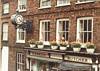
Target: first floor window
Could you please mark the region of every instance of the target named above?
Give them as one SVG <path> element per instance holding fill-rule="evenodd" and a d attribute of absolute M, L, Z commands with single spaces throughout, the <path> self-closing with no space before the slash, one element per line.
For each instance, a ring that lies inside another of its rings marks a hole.
<path fill-rule="evenodd" d="M 3 14 L 5 14 L 9 13 L 9 3 L 4 3 L 3 6 Z"/>
<path fill-rule="evenodd" d="M 50 7 L 51 5 L 51 1 L 49 0 L 40 0 L 40 6 L 41 8 Z"/>
<path fill-rule="evenodd" d="M 57 41 L 61 41 L 63 37 L 63 40 L 68 41 L 68 37 L 69 29 L 69 20 L 67 19 L 58 19 L 57 22 L 57 37 L 56 35 Z"/>
<path fill-rule="evenodd" d="M 18 7 L 19 11 L 26 11 L 27 1 L 28 0 L 18 0 Z"/>
<path fill-rule="evenodd" d="M 40 40 L 45 41 L 49 41 L 50 35 L 50 20 L 41 20 L 40 23 Z"/>
<path fill-rule="evenodd" d="M 24 59 L 23 61 L 24 57 L 23 53 L 17 53 L 17 71 L 24 71 L 23 67 L 24 63 Z"/>
<path fill-rule="evenodd" d="M 3 27 L 2 32 L 3 41 L 8 41 L 8 23 L 3 23 Z"/>
<path fill-rule="evenodd" d="M 17 31 L 17 42 L 20 43 L 25 43 L 25 39 L 26 33 L 24 29 L 22 29 L 18 28 Z"/>
<path fill-rule="evenodd" d="M 61 6 L 70 4 L 70 0 L 57 0 L 57 6 Z"/>
<path fill-rule="evenodd" d="M 77 23 L 77 39 L 80 40 L 82 40 L 80 41 L 84 43 L 88 42 L 92 42 L 93 40 L 93 18 L 91 17 L 86 17 L 84 18 L 78 18 Z"/>

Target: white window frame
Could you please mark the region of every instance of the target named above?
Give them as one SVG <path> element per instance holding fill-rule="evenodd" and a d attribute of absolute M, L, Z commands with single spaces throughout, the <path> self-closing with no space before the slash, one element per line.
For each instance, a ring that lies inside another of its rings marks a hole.
<path fill-rule="evenodd" d="M 3 6 L 3 14 L 5 14 L 9 13 L 9 3 L 4 3 Z"/>
<path fill-rule="evenodd" d="M 65 32 L 68 32 L 68 38 L 69 36 L 70 24 L 70 23 L 69 19 L 57 19 L 57 23 L 56 28 L 57 26 L 56 31 L 56 40 L 58 44 L 61 40 L 59 32 L 60 31 L 61 33 L 60 28 L 60 24 L 59 26 L 60 23 L 58 22 L 63 21 L 68 21 L 69 22 L 68 26 L 69 24 L 68 29 L 69 30 Z M 67 39 L 66 41 L 68 41 Z"/>
<path fill-rule="evenodd" d="M 50 21 L 51 20 L 41 20 L 40 23 L 40 33 L 39 40 L 44 42 L 44 44 L 47 43 L 47 45 L 49 41 L 47 41 L 49 40 L 45 41 L 45 36 L 43 36 L 43 33 L 47 32 L 48 33 L 49 33 L 48 35 L 50 35 L 50 29 L 51 28 L 49 27 L 49 31 L 47 31 L 43 30 L 43 22 L 49 22 L 50 23 Z M 49 23 L 49 26 L 51 26 L 50 25 Z M 50 38 L 49 36 L 48 38 Z M 44 29 L 45 29 L 45 28 L 44 27 Z M 43 37 L 44 37 L 44 38 L 43 39 Z"/>
<path fill-rule="evenodd" d="M 2 49 L 2 53 L 1 57 L 2 55 L 1 61 L 2 59 L 2 70 L 0 71 L 8 71 L 8 66 L 9 54 L 9 47 L 7 46 L 3 46 Z"/>
<path fill-rule="evenodd" d="M 83 32 L 81 31 L 79 31 L 83 29 L 80 27 L 80 20 L 90 20 L 91 19 L 92 20 L 91 29 L 92 27 L 91 31 L 86 31 L 87 32 L 91 32 L 92 37 L 91 38 L 91 42 L 93 42 L 93 17 L 81 17 L 83 18 L 78 18 L 77 21 L 77 29 L 76 40 L 80 40 L 83 44 L 84 42 L 84 40 L 81 40 L 80 32 Z M 85 32 L 84 30 L 83 33 L 84 32 Z"/>
<path fill-rule="evenodd" d="M 20 1 L 22 1 L 22 0 L 18 0 L 18 10 L 19 10 L 19 12 L 23 12 L 23 11 L 26 11 L 26 8 L 27 8 L 27 0 L 23 1 L 24 2 L 24 4 L 21 3 Z M 23 6 L 25 6 L 23 7 Z M 23 8 L 21 9 L 21 8 Z M 26 2 L 25 1 L 26 1 Z M 24 8 L 25 7 L 25 8 Z"/>
<path fill-rule="evenodd" d="M 23 53 L 17 53 L 17 63 L 16 61 L 17 65 L 17 71 L 23 71 L 23 65 L 24 65 L 23 61 L 24 57 L 23 59 L 24 56 Z"/>
<path fill-rule="evenodd" d="M 42 2 L 44 1 L 42 0 L 40 0 L 40 8 L 38 9 L 46 8 L 50 8 L 51 6 L 51 0 L 50 0 L 50 4 L 47 4 L 47 6 L 43 6 Z M 45 1 L 47 0 L 43 0 Z"/>
<path fill-rule="evenodd" d="M 79 0 L 77 0 L 77 3 L 76 4 L 84 3 L 93 2 L 96 0 L 92 0 L 82 1 L 82 2 Z"/>
<path fill-rule="evenodd" d="M 57 7 L 62 6 L 70 5 L 70 0 L 68 1 L 66 0 L 66 2 L 62 3 L 58 0 L 57 1 Z M 62 1 L 63 1 L 64 0 L 62 0 Z M 60 5 L 60 3 L 61 3 L 61 4 Z"/>
<path fill-rule="evenodd" d="M 16 35 L 17 35 L 16 39 L 16 43 L 25 43 L 26 33 L 26 31 L 22 29 L 18 28 L 17 27 L 17 31 Z M 21 38 L 20 40 L 19 32 L 22 33 L 24 33 L 24 37 L 23 35 L 24 38 L 23 41 Z"/>
<path fill-rule="evenodd" d="M 2 26 L 2 40 L 4 41 L 8 41 L 8 23 L 3 23 Z"/>

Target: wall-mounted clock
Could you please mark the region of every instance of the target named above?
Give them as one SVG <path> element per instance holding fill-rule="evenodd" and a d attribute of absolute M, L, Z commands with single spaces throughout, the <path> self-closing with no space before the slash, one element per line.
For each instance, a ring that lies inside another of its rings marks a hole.
<path fill-rule="evenodd" d="M 16 15 L 15 20 L 16 24 L 20 24 L 18 25 L 23 24 L 23 19 L 22 15 Z"/>
<path fill-rule="evenodd" d="M 18 14 L 15 14 L 11 16 L 11 20 L 14 25 L 18 25 L 23 24 L 23 22 L 24 20 L 22 15 Z"/>

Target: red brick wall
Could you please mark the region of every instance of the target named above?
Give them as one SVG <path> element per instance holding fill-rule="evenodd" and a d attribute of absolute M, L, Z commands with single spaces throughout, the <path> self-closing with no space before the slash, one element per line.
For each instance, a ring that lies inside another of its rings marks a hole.
<path fill-rule="evenodd" d="M 76 39 L 76 30 L 77 22 L 77 18 L 82 17 L 92 17 L 94 18 L 93 31 L 94 31 L 93 34 L 93 38 L 94 42 L 96 45 L 98 49 L 97 51 L 100 52 L 100 43 L 99 45 L 100 39 L 100 29 L 99 31 L 100 27 L 100 2 L 89 3 L 81 4 L 76 4 L 72 2 L 71 1 L 71 5 L 66 6 L 62 7 L 56 7 L 56 0 L 51 0 L 52 2 L 52 7 L 47 9 L 39 9 L 39 3 L 38 1 L 40 0 L 27 0 L 28 2 L 27 7 L 28 7 L 26 12 L 21 13 L 24 17 L 24 18 L 28 20 L 32 20 L 33 22 L 33 31 L 32 33 L 28 33 L 26 39 L 27 40 L 31 39 L 32 38 L 36 38 L 34 39 L 39 40 L 39 20 L 40 20 L 44 19 L 43 20 L 47 19 L 51 20 L 50 27 L 50 32 L 51 30 L 50 36 L 50 40 L 56 39 L 56 20 L 60 18 L 68 18 L 70 21 L 70 28 L 69 37 L 69 41 L 75 41 Z M 16 10 L 17 6 L 17 0 L 11 0 L 10 3 L 10 13 L 7 15 L 2 15 L 1 21 L 2 20 L 0 23 L 2 24 L 2 22 L 8 22 L 9 24 L 9 43 L 8 41 L 10 49 L 9 60 L 9 71 L 17 71 L 15 70 L 16 64 L 16 52 L 20 50 L 21 52 L 20 48 L 25 46 L 24 45 L 23 43 L 23 46 L 18 45 L 18 47 L 15 42 L 16 40 L 16 30 L 14 26 L 15 25 L 12 25 L 10 18 L 12 14 L 14 14 Z M 19 48 L 19 50 L 14 49 L 16 48 Z M 1 6 L 0 8 L 2 8 L 2 4 Z"/>

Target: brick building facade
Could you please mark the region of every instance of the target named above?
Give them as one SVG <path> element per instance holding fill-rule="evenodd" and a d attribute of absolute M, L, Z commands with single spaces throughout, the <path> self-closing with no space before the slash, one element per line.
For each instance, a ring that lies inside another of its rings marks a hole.
<path fill-rule="evenodd" d="M 67 0 L 63 0 L 66 1 L 61 3 L 60 0 L 22 0 L 22 2 L 19 0 L 2 0 L 1 2 L 0 9 L 2 10 L 1 17 L 1 29 L 2 33 L 1 37 L 2 49 L 2 71 L 49 71 L 93 71 L 100 71 L 100 42 L 100 36 L 99 32 L 100 33 L 99 29 L 100 27 L 99 22 L 100 24 L 100 2 L 98 1 L 92 1 L 88 0 L 84 1 L 78 0 Z M 57 50 L 53 50 L 49 44 L 48 43 L 48 41 L 52 41 L 54 40 L 58 42 L 59 43 L 60 42 L 62 37 L 66 38 L 64 40 L 71 42 L 78 40 L 82 42 L 82 43 L 91 42 L 95 44 L 96 46 L 94 53 L 89 53 L 85 51 L 87 50 L 83 47 L 81 51 L 80 49 L 80 52 L 74 52 L 72 48 L 70 46 L 68 50 L 60 50 L 60 45 L 59 48 Z M 12 23 L 11 16 L 15 14 L 16 12 L 16 10 L 18 10 L 20 15 L 22 15 L 25 21 L 23 22 L 27 24 L 32 24 L 32 26 L 30 27 L 25 27 L 25 24 L 24 26 L 24 30 L 18 31 L 20 27 L 16 22 L 17 26 L 13 24 Z M 35 48 L 30 48 L 28 41 L 29 40 L 30 40 L 33 39 L 36 41 L 43 41 L 44 43 L 44 45 L 45 48 L 41 49 L 37 49 L 37 44 Z M 63 23 L 63 29 L 60 24 L 60 23 Z M 23 34 L 17 34 L 20 32 L 25 33 Z M 80 23 L 81 23 L 81 27 L 77 24 Z M 42 25 L 43 23 L 48 24 L 46 25 Z M 63 30 L 64 27 L 66 29 L 68 30 Z M 86 27 L 82 27 L 83 24 Z M 42 4 L 43 2 L 41 1 L 44 1 L 44 4 Z M 62 66 L 64 65 L 65 67 L 63 68 Z M 80 31 L 80 29 L 82 30 L 84 31 Z M 62 34 L 62 32 L 64 33 L 66 34 Z M 25 35 L 24 37 L 21 35 Z M 48 28 L 45 27 L 49 26 L 48 27 Z M 84 51 L 83 51 L 84 49 L 86 50 Z M 87 25 L 90 24 L 92 25 Z M 46 44 L 47 44 L 49 45 L 45 45 Z M 55 67 L 54 69 L 52 68 Z M 86 70 L 83 69 L 85 68 Z"/>

